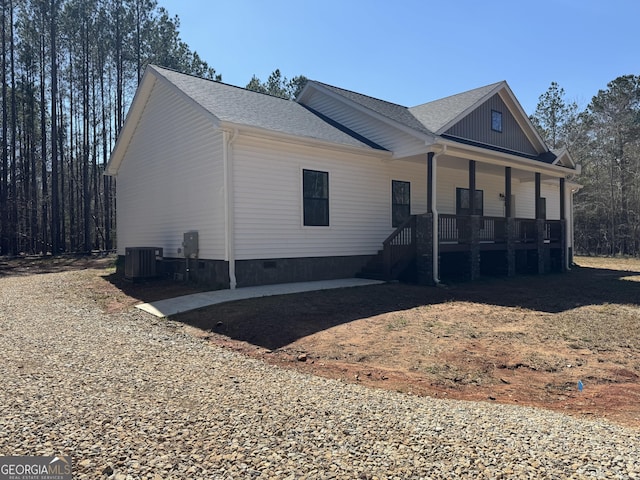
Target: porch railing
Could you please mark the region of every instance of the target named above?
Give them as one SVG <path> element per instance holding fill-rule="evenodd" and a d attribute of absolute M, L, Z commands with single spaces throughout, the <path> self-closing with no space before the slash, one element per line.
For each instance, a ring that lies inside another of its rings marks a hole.
<path fill-rule="evenodd" d="M 388 279 L 392 278 L 416 256 L 416 216 L 412 215 L 389 236 L 383 243 L 384 268 L 385 274 Z"/>
<path fill-rule="evenodd" d="M 447 214 L 440 214 L 438 218 L 438 239 L 440 243 L 471 244 L 472 217 Z M 503 217 L 480 217 L 478 229 L 478 241 L 488 243 L 507 243 L 507 219 Z M 515 218 L 514 223 L 514 238 L 517 243 L 535 243 L 537 239 L 537 221 L 533 219 L 523 219 Z M 559 243 L 562 237 L 561 220 L 545 220 L 544 239 L 546 243 Z"/>
<path fill-rule="evenodd" d="M 438 238 L 441 243 L 469 243 L 471 239 L 471 230 L 470 217 L 452 215 L 450 214 L 440 214 L 438 217 Z"/>
<path fill-rule="evenodd" d="M 545 223 L 545 234 L 544 238 L 545 242 L 552 243 L 560 243 L 562 239 L 562 230 L 561 221 L 557 220 L 546 220 Z"/>
<path fill-rule="evenodd" d="M 516 242 L 521 243 L 535 243 L 537 240 L 537 227 L 535 219 L 515 219 L 515 230 L 514 234 Z"/>
<path fill-rule="evenodd" d="M 503 217 L 481 217 L 479 236 L 479 241 L 484 242 L 505 243 L 507 239 L 506 219 Z"/>
<path fill-rule="evenodd" d="M 446 214 L 440 214 L 438 217 L 438 238 L 441 243 L 452 243 L 467 244 L 471 242 L 471 217 Z M 478 239 L 481 242 L 490 242 L 501 243 L 506 242 L 507 231 L 506 228 L 506 219 L 502 217 L 481 217 L 479 226 Z"/>

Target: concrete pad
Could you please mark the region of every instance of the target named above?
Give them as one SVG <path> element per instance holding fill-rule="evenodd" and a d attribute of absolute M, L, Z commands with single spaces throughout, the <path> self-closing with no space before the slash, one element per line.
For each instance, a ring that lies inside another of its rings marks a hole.
<path fill-rule="evenodd" d="M 382 281 L 356 278 L 346 279 L 268 285 L 213 291 L 199 293 L 137 305 L 136 308 L 161 318 L 216 304 L 246 299 L 323 290 L 373 285 L 386 283 Z"/>

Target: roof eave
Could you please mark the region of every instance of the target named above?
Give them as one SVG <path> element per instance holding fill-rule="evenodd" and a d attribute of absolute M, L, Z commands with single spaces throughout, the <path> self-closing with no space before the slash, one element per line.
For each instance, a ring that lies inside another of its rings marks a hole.
<path fill-rule="evenodd" d="M 520 115 L 515 118 L 522 130 L 535 147 L 540 149 L 541 153 L 549 150 L 546 144 L 524 110 L 511 89 L 505 81 L 504 84 L 504 89 L 499 92 L 503 98 L 503 99 L 510 107 L 514 107 Z M 504 92 L 507 96 L 509 101 L 508 103 L 502 94 Z"/>
<path fill-rule="evenodd" d="M 238 132 L 240 134 L 262 138 L 281 140 L 296 144 L 326 148 L 337 150 L 363 154 L 372 155 L 385 159 L 391 158 L 393 154 L 391 151 L 376 149 L 365 145 L 361 146 L 343 144 L 316 138 L 290 134 L 273 130 L 225 121 L 220 121 L 220 128 Z"/>
<path fill-rule="evenodd" d="M 155 84 L 156 78 L 151 67 L 147 67 L 144 74 L 139 87 L 136 91 L 132 102 L 120 132 L 105 169 L 104 175 L 109 176 L 116 176 L 121 163 L 124 158 L 130 142 Z"/>
<path fill-rule="evenodd" d="M 568 163 L 577 170 L 580 169 L 580 165 L 576 164 L 569 152 L 566 148 L 562 148 L 557 154 L 557 158 L 553 162 L 554 165 L 559 164 L 563 164 Z"/>
<path fill-rule="evenodd" d="M 456 156 L 493 164 L 499 165 L 516 167 L 527 171 L 536 172 L 543 172 L 556 177 L 572 177 L 580 173 L 577 170 L 562 166 L 550 164 L 512 154 L 496 151 L 484 149 L 483 148 L 459 143 L 451 140 L 440 138 L 431 148 L 440 152 L 446 151 L 450 155 Z"/>

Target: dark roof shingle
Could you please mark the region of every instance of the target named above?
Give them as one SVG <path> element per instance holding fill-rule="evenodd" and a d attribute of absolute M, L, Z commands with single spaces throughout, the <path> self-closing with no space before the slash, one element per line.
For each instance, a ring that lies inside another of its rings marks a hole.
<path fill-rule="evenodd" d="M 349 146 L 382 149 L 382 147 L 360 136 L 350 134 L 348 129 L 339 127 L 296 102 L 193 76 L 155 66 L 151 66 L 156 72 L 187 95 L 203 108 L 221 121 L 263 129 L 281 133 L 320 140 Z"/>

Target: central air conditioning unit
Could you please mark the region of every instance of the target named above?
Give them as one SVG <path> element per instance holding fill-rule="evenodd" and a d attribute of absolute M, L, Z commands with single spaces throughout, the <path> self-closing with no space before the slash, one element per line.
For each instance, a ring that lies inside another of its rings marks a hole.
<path fill-rule="evenodd" d="M 153 278 L 157 276 L 156 261 L 162 259 L 164 249 L 156 247 L 127 247 L 125 250 L 125 279 L 133 281 L 137 280 Z"/>

